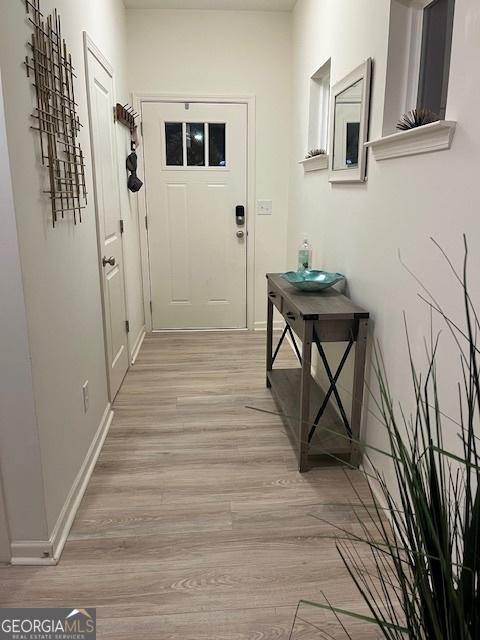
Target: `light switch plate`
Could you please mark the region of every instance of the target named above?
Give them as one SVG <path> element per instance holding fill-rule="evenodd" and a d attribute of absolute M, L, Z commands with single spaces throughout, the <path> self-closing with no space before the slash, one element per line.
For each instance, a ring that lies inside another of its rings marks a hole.
<path fill-rule="evenodd" d="M 273 211 L 273 204 L 271 200 L 257 200 L 257 215 L 272 215 Z"/>

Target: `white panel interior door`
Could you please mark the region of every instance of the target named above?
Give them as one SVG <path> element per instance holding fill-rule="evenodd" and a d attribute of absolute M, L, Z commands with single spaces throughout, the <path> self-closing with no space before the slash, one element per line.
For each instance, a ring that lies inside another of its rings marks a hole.
<path fill-rule="evenodd" d="M 247 218 L 243 226 L 236 214 L 236 206 L 246 207 L 247 179 L 247 107 L 243 104 L 181 103 L 149 102 L 142 105 L 143 131 L 153 329 L 246 328 L 246 278 Z"/>
<path fill-rule="evenodd" d="M 115 396 L 128 368 L 125 292 L 122 243 L 120 231 L 120 205 L 115 130 L 113 115 L 114 96 L 112 75 L 95 56 L 92 51 L 88 50 L 88 90 L 93 160 L 95 195 L 100 252 L 106 347 L 106 355 L 111 401 Z"/>

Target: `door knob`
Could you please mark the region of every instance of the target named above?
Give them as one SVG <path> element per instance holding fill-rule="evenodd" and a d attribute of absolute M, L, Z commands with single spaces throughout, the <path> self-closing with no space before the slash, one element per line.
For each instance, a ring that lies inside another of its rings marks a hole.
<path fill-rule="evenodd" d="M 113 256 L 109 258 L 103 257 L 102 262 L 104 268 L 108 263 L 111 266 L 115 266 L 115 259 Z"/>
<path fill-rule="evenodd" d="M 236 233 L 237 238 L 241 239 L 241 238 L 245 237 L 243 236 L 245 235 L 243 230 L 237 230 Z"/>

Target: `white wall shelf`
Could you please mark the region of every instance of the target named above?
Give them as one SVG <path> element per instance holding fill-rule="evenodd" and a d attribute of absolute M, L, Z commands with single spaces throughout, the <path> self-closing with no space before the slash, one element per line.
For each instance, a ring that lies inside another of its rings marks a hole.
<path fill-rule="evenodd" d="M 305 173 L 320 170 L 328 169 L 329 160 L 329 156 L 326 154 L 321 154 L 310 158 L 306 158 L 299 161 L 299 164 L 303 165 L 304 171 Z"/>
<path fill-rule="evenodd" d="M 406 131 L 402 131 L 382 138 L 365 143 L 365 147 L 372 149 L 373 155 L 376 160 L 383 160 L 420 154 L 449 149 L 451 145 L 457 122 L 440 120 L 429 124 Z"/>

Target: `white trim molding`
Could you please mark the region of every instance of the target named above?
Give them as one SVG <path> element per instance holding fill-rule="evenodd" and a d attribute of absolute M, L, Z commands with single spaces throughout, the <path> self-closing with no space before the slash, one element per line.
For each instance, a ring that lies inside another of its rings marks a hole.
<path fill-rule="evenodd" d="M 381 160 L 415 155 L 449 149 L 451 146 L 456 127 L 456 122 L 440 120 L 423 126 L 390 135 L 365 143 L 365 147 L 372 149 L 373 155 L 376 160 Z"/>
<path fill-rule="evenodd" d="M 267 322 L 265 321 L 256 321 L 254 324 L 254 331 L 266 331 L 267 329 Z M 278 319 L 273 321 L 273 330 L 275 331 L 279 331 L 283 330 L 285 326 L 285 322 L 281 319 Z"/>
<path fill-rule="evenodd" d="M 11 545 L 12 564 L 19 565 L 55 565 L 59 560 L 71 527 L 106 437 L 113 417 L 113 412 L 109 403 L 106 408 L 97 431 L 65 502 L 49 540 L 41 541 L 13 541 Z"/>
<path fill-rule="evenodd" d="M 138 335 L 132 348 L 131 354 L 130 365 L 134 365 L 136 361 L 146 335 L 146 329 L 144 324 L 140 330 Z"/>
<path fill-rule="evenodd" d="M 84 55 L 85 57 L 86 52 L 89 51 L 97 58 L 98 62 L 102 65 L 109 75 L 113 78 L 114 74 L 114 69 L 112 65 L 100 49 L 95 43 L 86 31 L 83 31 Z"/>
<path fill-rule="evenodd" d="M 329 165 L 329 156 L 326 154 L 321 154 L 298 161 L 302 165 L 305 173 L 320 170 L 328 169 Z"/>
<path fill-rule="evenodd" d="M 50 540 L 42 541 L 31 540 L 33 541 L 13 541 L 11 544 L 11 565 L 43 566 L 51 566 L 57 564 L 57 560 L 54 559 L 52 551 L 52 545 Z"/>
<path fill-rule="evenodd" d="M 113 418 L 113 413 L 110 402 L 105 409 L 102 419 L 92 442 L 66 500 L 50 538 L 53 552 L 53 557 L 57 563 L 60 557 L 72 524 L 84 494 L 107 435 Z"/>
<path fill-rule="evenodd" d="M 331 63 L 331 58 L 328 58 L 321 67 L 316 70 L 310 77 L 310 82 L 308 136 L 308 149 L 328 149 L 329 145 L 329 119 L 330 97 Z"/>
<path fill-rule="evenodd" d="M 394 525 L 389 507 L 379 483 L 375 478 L 375 470 L 370 460 L 364 455 L 360 464 L 360 471 L 363 472 L 371 490 L 379 507 L 384 513 L 391 525 Z"/>

